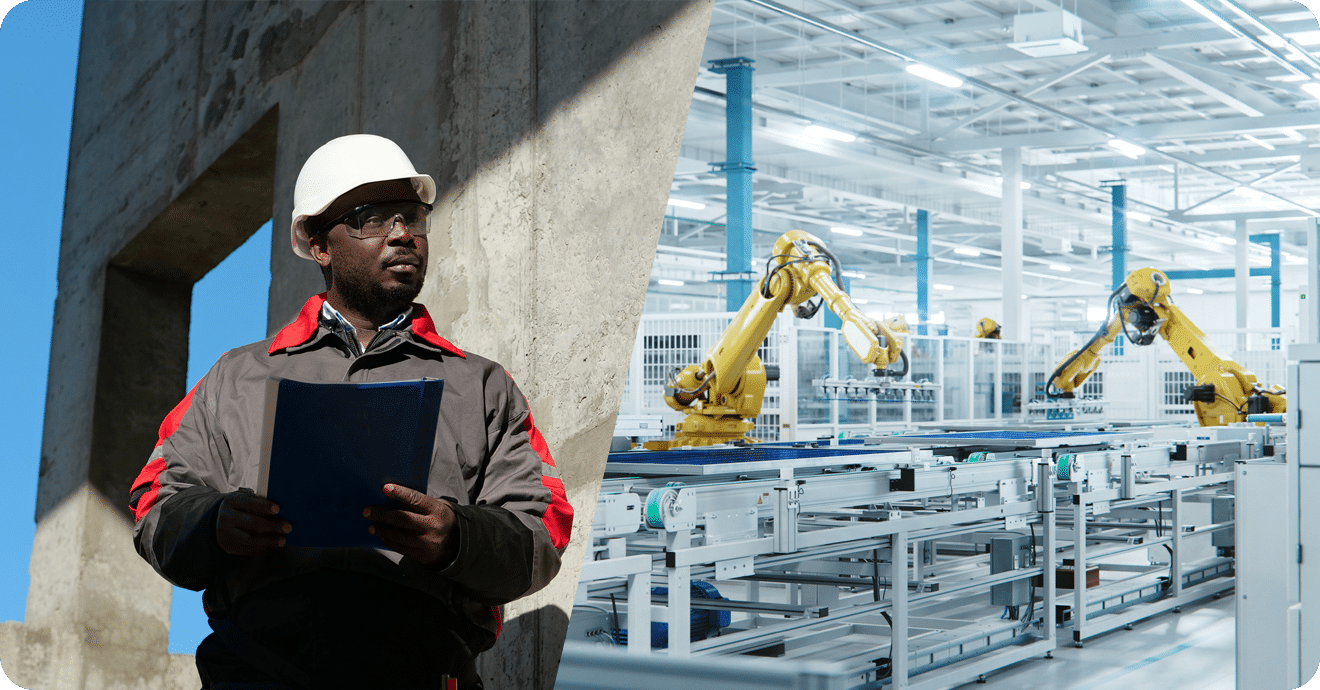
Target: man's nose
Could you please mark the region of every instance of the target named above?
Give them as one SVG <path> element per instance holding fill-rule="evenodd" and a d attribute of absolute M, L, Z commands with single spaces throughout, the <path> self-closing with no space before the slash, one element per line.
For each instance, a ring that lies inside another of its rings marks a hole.
<path fill-rule="evenodd" d="M 390 219 L 390 228 L 387 234 L 387 241 L 391 243 L 405 243 L 412 242 L 415 236 L 407 227 L 407 225 L 401 213 L 397 213 Z"/>

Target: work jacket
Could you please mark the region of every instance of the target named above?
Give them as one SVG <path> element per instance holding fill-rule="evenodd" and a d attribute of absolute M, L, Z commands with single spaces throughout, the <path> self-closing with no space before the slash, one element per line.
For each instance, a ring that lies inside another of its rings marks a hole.
<path fill-rule="evenodd" d="M 164 578 L 181 587 L 206 591 L 202 600 L 212 616 L 221 615 L 233 602 L 268 585 L 331 570 L 372 575 L 433 597 L 457 615 L 461 636 L 474 652 L 490 647 L 499 632 L 499 606 L 544 587 L 556 573 L 571 530 L 572 511 L 544 440 L 534 424 L 526 400 L 508 374 L 498 364 L 459 349 L 438 335 L 424 307 L 414 304 L 408 322 L 398 329 L 382 329 L 361 355 L 344 340 L 342 326 L 321 317 L 324 294 L 308 300 L 296 321 L 272 338 L 228 351 L 163 421 L 153 456 L 131 487 L 130 506 L 136 519 L 134 535 L 137 550 Z M 226 493 L 257 486 L 266 387 L 270 376 L 312 382 L 371 382 L 439 378 L 444 385 L 426 494 L 455 500 L 459 540 L 455 561 L 441 569 L 425 566 L 388 549 L 285 547 L 247 558 L 230 555 L 219 548 L 215 531 L 220 503 Z"/>

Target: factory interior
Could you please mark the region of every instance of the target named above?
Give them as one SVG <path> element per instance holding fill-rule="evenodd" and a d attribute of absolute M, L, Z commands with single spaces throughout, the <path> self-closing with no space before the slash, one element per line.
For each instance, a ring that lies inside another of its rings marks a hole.
<path fill-rule="evenodd" d="M 1319 511 L 1307 499 L 1320 484 L 1320 454 L 1310 454 L 1311 378 L 1320 378 L 1317 221 L 1320 193 L 1320 26 L 1308 5 L 1290 0 L 716 0 L 684 134 L 561 664 L 559 689 L 680 687 L 685 680 L 721 689 L 1166 688 L 1288 690 L 1307 684 L 1320 664 Z"/>

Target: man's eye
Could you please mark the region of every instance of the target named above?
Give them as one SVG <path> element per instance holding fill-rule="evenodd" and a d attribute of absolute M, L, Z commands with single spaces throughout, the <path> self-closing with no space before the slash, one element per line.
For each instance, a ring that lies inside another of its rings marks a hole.
<path fill-rule="evenodd" d="M 385 220 L 383 215 L 379 214 L 371 214 L 364 217 L 363 222 L 364 225 L 375 225 L 382 224 Z"/>

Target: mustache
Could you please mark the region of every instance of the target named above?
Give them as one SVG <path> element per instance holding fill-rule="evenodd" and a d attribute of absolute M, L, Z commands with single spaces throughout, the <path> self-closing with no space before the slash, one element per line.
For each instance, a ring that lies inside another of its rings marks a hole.
<path fill-rule="evenodd" d="M 393 265 L 405 264 L 415 266 L 420 268 L 422 264 L 420 256 L 412 252 L 401 252 L 381 261 L 381 267 L 384 268 Z"/>

